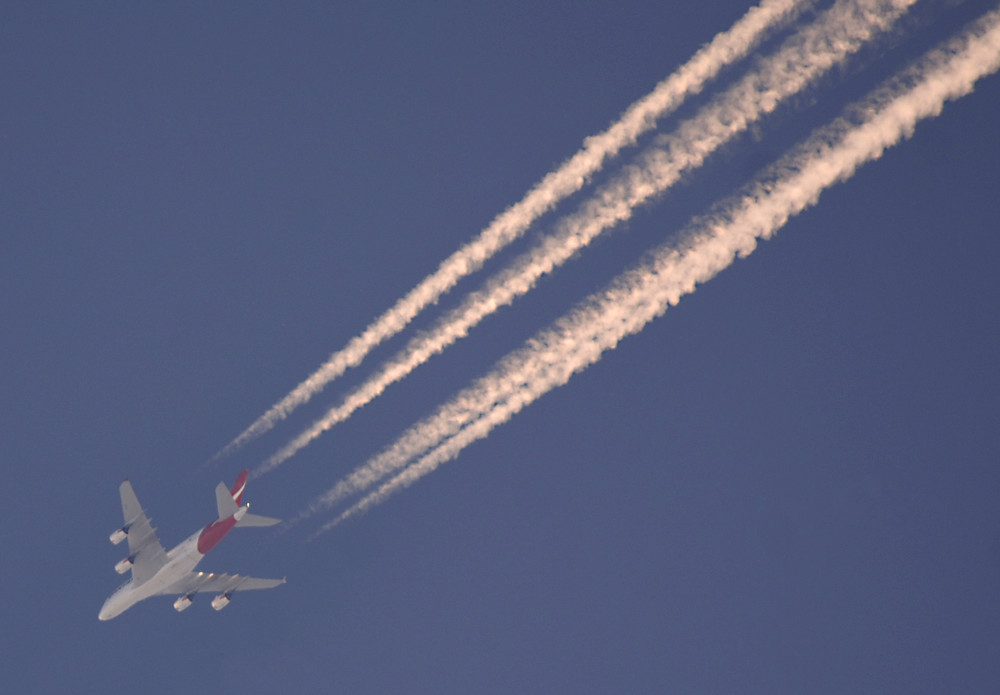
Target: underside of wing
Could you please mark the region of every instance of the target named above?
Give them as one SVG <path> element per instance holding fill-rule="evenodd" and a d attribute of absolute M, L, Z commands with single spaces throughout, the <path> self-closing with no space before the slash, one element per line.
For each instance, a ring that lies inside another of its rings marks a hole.
<path fill-rule="evenodd" d="M 230 593 L 238 591 L 273 588 L 285 583 L 286 579 L 262 579 L 237 575 L 208 573 L 204 572 L 193 572 L 161 591 L 160 594 L 177 595 L 190 595 L 201 592 Z"/>
<path fill-rule="evenodd" d="M 120 485 L 120 492 L 125 528 L 127 535 L 133 580 L 137 585 L 146 581 L 167 563 L 167 555 L 155 532 L 147 516 L 138 501 L 130 482 L 126 480 Z"/>

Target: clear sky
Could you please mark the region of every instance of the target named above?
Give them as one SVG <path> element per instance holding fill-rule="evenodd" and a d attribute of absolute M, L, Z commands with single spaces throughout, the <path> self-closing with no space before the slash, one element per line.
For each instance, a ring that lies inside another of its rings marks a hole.
<path fill-rule="evenodd" d="M 106 538 L 121 522 L 117 486 L 127 476 L 168 548 L 214 518 L 214 485 L 258 465 L 461 298 L 546 234 L 594 188 L 570 200 L 292 417 L 235 454 L 205 467 L 207 460 L 543 177 L 747 10 L 748 1 L 432 3 L 5 3 L 0 11 L 0 354 L 3 358 L 0 407 L 0 681 L 20 692 L 460 693 L 989 692 L 1000 680 L 1000 317 L 999 76 L 988 77 L 898 147 L 824 194 L 819 204 L 589 368 L 407 490 L 309 542 L 331 511 L 284 531 L 238 529 L 198 569 L 289 578 L 278 590 L 240 594 L 219 614 L 203 595 L 182 615 L 164 598 L 147 600 L 107 624 L 96 620 L 100 605 L 122 579 L 111 569 L 124 553 Z M 860 97 L 996 3 L 923 0 L 893 30 L 719 152 L 673 188 L 379 398 L 247 489 L 255 512 L 289 518 L 535 334 Z M 776 48 L 780 33 L 658 126 L 665 134 Z M 649 135 L 605 167 L 604 181 L 655 139 Z"/>

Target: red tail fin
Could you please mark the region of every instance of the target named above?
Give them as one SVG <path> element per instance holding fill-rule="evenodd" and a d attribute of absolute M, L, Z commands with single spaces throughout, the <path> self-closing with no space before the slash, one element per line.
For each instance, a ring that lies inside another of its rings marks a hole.
<path fill-rule="evenodd" d="M 235 482 L 231 490 L 231 494 L 237 506 L 242 506 L 242 500 L 248 476 L 248 470 L 244 470 L 239 476 Z"/>

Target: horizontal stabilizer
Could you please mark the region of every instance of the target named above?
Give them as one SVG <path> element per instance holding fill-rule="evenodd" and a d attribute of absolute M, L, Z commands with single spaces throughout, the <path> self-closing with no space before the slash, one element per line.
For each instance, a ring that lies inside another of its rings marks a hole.
<path fill-rule="evenodd" d="M 264 527 L 276 525 L 282 521 L 280 519 L 253 514 L 247 512 L 236 524 L 237 527 Z"/>
<path fill-rule="evenodd" d="M 236 513 L 238 507 L 229 490 L 225 484 L 220 482 L 216 489 L 217 507 L 219 519 L 224 519 L 229 517 Z"/>

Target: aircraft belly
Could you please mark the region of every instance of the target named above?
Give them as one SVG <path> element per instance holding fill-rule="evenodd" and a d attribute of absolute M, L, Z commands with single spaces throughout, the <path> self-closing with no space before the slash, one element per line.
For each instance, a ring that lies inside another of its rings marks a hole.
<path fill-rule="evenodd" d="M 205 556 L 197 551 L 197 534 L 170 550 L 168 556 L 171 560 L 148 580 L 137 585 L 132 582 L 127 583 L 107 600 L 102 608 L 99 618 L 105 620 L 115 617 L 140 601 L 158 594 L 167 593 L 169 587 L 185 578 Z"/>
<path fill-rule="evenodd" d="M 169 552 L 172 557 L 170 562 L 148 581 L 139 588 L 146 597 L 162 593 L 169 587 L 176 583 L 187 575 L 194 569 L 204 556 L 197 551 L 196 545 L 197 537 L 192 537 Z"/>

